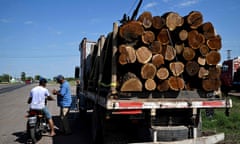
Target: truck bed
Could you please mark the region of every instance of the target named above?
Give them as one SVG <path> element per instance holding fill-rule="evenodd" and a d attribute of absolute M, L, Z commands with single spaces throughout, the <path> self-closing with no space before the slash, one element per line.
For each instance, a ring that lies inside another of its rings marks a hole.
<path fill-rule="evenodd" d="M 232 107 L 232 103 L 231 99 L 211 98 L 202 98 L 196 95 L 199 95 L 195 92 L 197 91 L 183 91 L 181 92 L 180 92 L 177 98 L 155 98 L 151 97 L 151 96 L 146 98 L 132 97 L 123 97 L 113 98 L 114 96 L 109 95 L 111 96 L 105 97 L 107 96 L 96 95 L 96 93 L 90 92 L 86 92 L 85 95 L 87 98 L 92 100 L 96 102 L 103 107 L 108 110 L 120 110 L 127 109 L 131 110 L 138 109 L 160 109 L 187 108 L 228 108 Z"/>

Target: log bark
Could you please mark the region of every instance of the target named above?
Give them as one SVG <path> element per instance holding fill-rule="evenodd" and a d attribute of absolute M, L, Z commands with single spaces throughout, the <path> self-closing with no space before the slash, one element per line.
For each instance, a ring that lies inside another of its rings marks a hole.
<path fill-rule="evenodd" d="M 220 62 L 221 58 L 220 53 L 217 51 L 210 51 L 206 56 L 206 63 L 209 65 L 216 65 Z"/>
<path fill-rule="evenodd" d="M 178 76 L 182 74 L 184 70 L 184 64 L 181 62 L 174 62 L 170 63 L 170 66 L 169 67 L 171 71 L 174 76 Z"/>
<path fill-rule="evenodd" d="M 162 45 L 166 45 L 169 44 L 169 40 L 168 31 L 166 28 L 165 28 L 161 29 L 162 30 L 158 33 L 157 37 L 157 39 Z"/>
<path fill-rule="evenodd" d="M 158 68 L 165 63 L 164 60 L 164 58 L 162 54 L 155 54 L 154 56 L 153 54 L 152 60 L 152 64 L 156 66 L 156 68 Z"/>
<path fill-rule="evenodd" d="M 193 11 L 189 13 L 187 17 L 187 23 L 189 24 L 190 28 L 195 29 L 196 29 L 200 26 L 201 26 L 203 22 L 203 18 L 202 14 L 198 11 Z"/>
<path fill-rule="evenodd" d="M 137 21 L 131 21 L 123 25 L 119 28 L 119 33 L 120 37 L 124 39 L 129 42 L 130 42 L 137 40 L 140 36 L 141 37 L 144 31 L 144 27 L 143 29 L 141 22 Z"/>
<path fill-rule="evenodd" d="M 165 21 L 162 17 L 158 16 L 154 16 L 152 21 L 152 25 L 154 29 L 160 29 L 164 27 L 165 25 Z"/>
<path fill-rule="evenodd" d="M 183 90 L 184 88 L 184 80 L 183 79 L 179 77 L 171 76 L 168 81 L 168 84 L 170 88 L 171 89 L 175 91 Z"/>
<path fill-rule="evenodd" d="M 121 88 L 120 91 L 123 92 L 137 92 L 142 91 L 142 85 L 141 81 L 137 78 L 131 78 L 129 79 L 123 83 Z"/>
<path fill-rule="evenodd" d="M 152 91 L 156 89 L 156 82 L 152 79 L 147 79 L 145 82 L 145 89 L 149 91 Z"/>
<path fill-rule="evenodd" d="M 200 68 L 198 63 L 195 61 L 188 61 L 186 65 L 185 64 L 187 74 L 190 76 L 193 76 L 197 74 L 198 73 Z"/>
<path fill-rule="evenodd" d="M 155 77 L 157 69 L 156 69 L 155 65 L 154 65 L 151 63 L 146 63 L 148 64 L 144 64 L 141 69 L 141 77 L 144 79 L 153 79 Z"/>
<path fill-rule="evenodd" d="M 159 81 L 159 82 L 157 86 L 157 90 L 161 92 L 163 92 L 169 90 L 168 80 L 163 80 Z"/>
<path fill-rule="evenodd" d="M 169 72 L 167 68 L 163 67 L 162 67 L 158 69 L 156 74 L 159 79 L 162 80 L 166 80 L 169 76 Z"/>
<path fill-rule="evenodd" d="M 193 60 L 196 54 L 194 50 L 192 48 L 188 47 L 184 47 L 182 55 L 183 57 L 186 61 L 190 61 Z"/>
<path fill-rule="evenodd" d="M 170 61 L 174 60 L 176 56 L 176 49 L 171 46 L 172 45 L 168 45 L 163 47 L 163 52 L 165 60 Z"/>
<path fill-rule="evenodd" d="M 139 16 L 138 21 L 140 21 L 144 27 L 145 28 L 147 29 L 151 27 L 152 26 L 152 22 L 153 18 L 151 12 L 146 11 L 144 12 Z"/>
<path fill-rule="evenodd" d="M 218 34 L 217 36 L 212 37 L 207 40 L 207 44 L 210 49 L 213 50 L 220 50 L 222 46 L 221 42 L 221 38 Z"/>
<path fill-rule="evenodd" d="M 158 41 L 153 41 L 150 47 L 150 48 L 152 52 L 152 54 L 161 54 L 162 52 L 162 46 L 160 42 Z"/>
<path fill-rule="evenodd" d="M 178 14 L 179 13 L 174 12 L 171 12 L 166 14 L 167 15 L 166 18 L 166 25 L 170 31 L 172 31 L 176 29 L 176 27 L 179 27 L 183 25 L 184 21 L 183 17 Z"/>
<path fill-rule="evenodd" d="M 136 55 L 138 62 L 144 64 L 148 63 L 151 59 L 152 57 L 152 53 L 147 47 L 143 46 L 139 48 L 136 50 Z"/>
<path fill-rule="evenodd" d="M 148 45 L 152 43 L 155 39 L 155 34 L 151 31 L 145 31 L 142 36 L 141 39 L 142 37 L 142 41 L 143 43 Z"/>

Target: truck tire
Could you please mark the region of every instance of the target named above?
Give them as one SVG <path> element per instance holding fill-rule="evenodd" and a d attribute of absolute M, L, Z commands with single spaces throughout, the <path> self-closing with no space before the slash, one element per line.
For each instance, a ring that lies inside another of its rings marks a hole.
<path fill-rule="evenodd" d="M 156 126 L 158 127 L 154 127 L 154 131 L 157 131 L 157 141 L 174 141 L 188 139 L 188 133 L 189 131 L 187 127 L 185 126 Z"/>
<path fill-rule="evenodd" d="M 100 108 L 101 110 L 100 106 L 96 105 L 95 105 L 93 110 L 92 117 L 92 143 L 95 144 L 103 144 L 103 133 L 102 126 L 103 128 L 101 121 L 101 112 Z"/>

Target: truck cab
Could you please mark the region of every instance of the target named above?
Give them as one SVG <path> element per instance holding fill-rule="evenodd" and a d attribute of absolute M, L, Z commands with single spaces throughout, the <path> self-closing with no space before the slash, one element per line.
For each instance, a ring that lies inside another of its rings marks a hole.
<path fill-rule="evenodd" d="M 240 57 L 235 57 L 237 58 L 226 60 L 224 61 L 222 65 L 221 77 L 222 87 L 222 91 L 227 93 L 228 92 L 231 90 L 239 90 L 240 86 Z"/>

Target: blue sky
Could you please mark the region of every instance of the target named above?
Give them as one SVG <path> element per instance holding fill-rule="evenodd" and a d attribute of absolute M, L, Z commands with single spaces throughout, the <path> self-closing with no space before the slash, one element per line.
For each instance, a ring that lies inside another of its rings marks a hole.
<path fill-rule="evenodd" d="M 51 78 L 59 74 L 69 77 L 74 77 L 74 68 L 79 65 L 79 60 L 80 53 L 78 50 L 79 44 L 83 37 L 86 37 L 90 40 L 97 40 L 100 35 L 106 35 L 112 31 L 113 22 L 118 22 L 122 17 L 124 13 L 131 15 L 136 4 L 137 0 L 60 0 L 0 0 L 0 74 L 9 74 L 14 77 L 20 77 L 21 72 L 25 72 L 27 76 L 31 76 L 40 75 L 44 77 Z M 154 16 L 158 15 L 161 16 L 166 12 L 173 11 L 178 13 L 182 16 L 186 16 L 190 12 L 194 10 L 200 11 L 203 14 L 204 22 L 208 21 L 212 22 L 217 32 L 222 37 L 222 47 L 221 51 L 222 60 L 227 58 L 227 50 L 231 50 L 231 57 L 240 56 L 240 1 L 234 0 L 143 0 L 143 4 L 139 11 L 139 15 L 144 11 L 150 11 Z"/>

